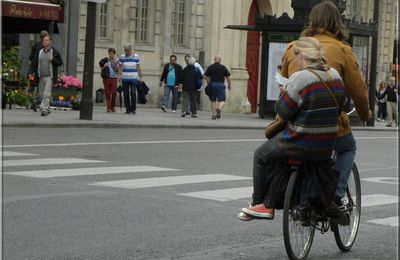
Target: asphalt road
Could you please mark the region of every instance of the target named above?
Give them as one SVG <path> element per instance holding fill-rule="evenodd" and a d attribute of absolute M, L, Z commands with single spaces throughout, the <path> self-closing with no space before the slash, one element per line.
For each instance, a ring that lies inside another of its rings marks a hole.
<path fill-rule="evenodd" d="M 251 176 L 253 151 L 263 140 L 263 133 L 255 130 L 179 129 L 70 129 L 4 128 L 3 136 L 3 259 L 195 259 L 286 259 L 282 233 L 282 211 L 277 211 L 274 221 L 262 221 L 242 222 L 235 217 L 240 209 L 246 206 L 250 199 L 252 182 Z M 357 161 L 362 180 L 362 193 L 367 199 L 362 211 L 362 220 L 356 243 L 349 253 L 341 253 L 336 246 L 332 233 L 316 234 L 309 259 L 397 259 L 398 203 L 397 191 L 398 183 L 398 141 L 396 132 L 357 131 L 355 134 L 358 146 Z"/>

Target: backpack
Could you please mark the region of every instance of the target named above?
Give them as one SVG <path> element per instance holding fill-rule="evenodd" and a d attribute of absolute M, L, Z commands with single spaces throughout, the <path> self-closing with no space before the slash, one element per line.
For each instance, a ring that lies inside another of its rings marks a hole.
<path fill-rule="evenodd" d="M 101 77 L 104 79 L 108 79 L 110 76 L 110 71 L 108 67 L 103 67 L 106 63 L 108 62 L 108 58 L 106 58 L 108 57 L 104 58 L 99 61 L 99 65 L 102 67 L 101 72 Z"/>
<path fill-rule="evenodd" d="M 196 89 L 200 89 L 202 87 L 202 83 L 203 75 L 202 75 L 200 70 L 199 69 L 195 67 L 196 73 L 195 72 L 196 77 L 195 75 L 196 85 Z"/>

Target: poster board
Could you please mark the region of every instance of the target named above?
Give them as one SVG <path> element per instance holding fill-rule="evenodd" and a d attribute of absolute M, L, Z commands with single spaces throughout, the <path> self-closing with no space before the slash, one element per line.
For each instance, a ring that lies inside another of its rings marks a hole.
<path fill-rule="evenodd" d="M 279 86 L 275 81 L 275 75 L 277 71 L 278 73 L 278 65 L 282 65 L 281 64 L 282 57 L 288 45 L 288 43 L 276 42 L 270 42 L 269 44 L 268 59 L 268 67 L 267 80 L 268 86 L 266 96 L 266 100 L 270 101 L 274 101 L 278 100 L 280 92 L 279 87 Z"/>

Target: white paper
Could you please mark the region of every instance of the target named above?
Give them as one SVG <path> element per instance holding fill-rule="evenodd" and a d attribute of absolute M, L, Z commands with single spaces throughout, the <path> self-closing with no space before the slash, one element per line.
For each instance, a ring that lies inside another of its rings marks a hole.
<path fill-rule="evenodd" d="M 279 84 L 280 85 L 286 86 L 287 82 L 288 84 L 288 79 L 284 77 L 278 72 L 276 72 L 275 77 L 275 82 Z"/>

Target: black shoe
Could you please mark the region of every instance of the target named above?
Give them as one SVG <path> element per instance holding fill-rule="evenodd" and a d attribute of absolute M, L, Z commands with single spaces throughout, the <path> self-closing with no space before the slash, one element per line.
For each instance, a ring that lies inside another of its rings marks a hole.
<path fill-rule="evenodd" d="M 199 117 L 195 114 L 192 114 L 191 117 L 193 118 L 197 118 Z"/>
<path fill-rule="evenodd" d="M 182 112 L 181 117 L 185 117 L 186 116 L 184 112 L 183 114 Z"/>
<path fill-rule="evenodd" d="M 212 116 L 212 120 L 216 120 L 217 119 L 216 116 Z"/>
<path fill-rule="evenodd" d="M 46 116 L 50 114 L 51 112 L 48 110 L 44 110 L 42 111 L 41 112 L 41 116 Z"/>
<path fill-rule="evenodd" d="M 217 112 L 216 118 L 219 119 L 221 118 L 221 110 L 220 109 L 216 109 L 216 114 Z"/>
<path fill-rule="evenodd" d="M 36 104 L 31 103 L 33 104 L 31 104 L 31 109 L 35 112 L 37 112 Z"/>
<path fill-rule="evenodd" d="M 190 112 L 185 112 L 185 115 L 190 115 Z"/>
<path fill-rule="evenodd" d="M 125 114 L 131 114 L 131 112 L 130 111 L 126 111 Z"/>

